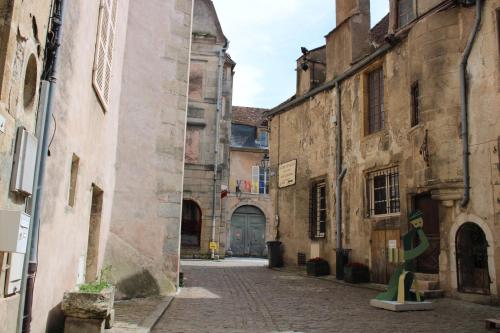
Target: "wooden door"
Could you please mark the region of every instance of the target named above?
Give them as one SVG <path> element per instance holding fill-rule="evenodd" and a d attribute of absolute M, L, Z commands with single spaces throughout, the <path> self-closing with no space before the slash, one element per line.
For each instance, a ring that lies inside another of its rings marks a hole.
<path fill-rule="evenodd" d="M 424 225 L 423 230 L 429 241 L 429 248 L 420 256 L 416 260 L 416 271 L 421 273 L 432 274 L 439 274 L 440 237 L 439 210 L 439 206 L 438 202 L 432 199 L 430 193 L 426 193 L 421 195 L 416 196 L 414 200 L 414 206 L 415 210 L 420 210 L 423 214 Z"/>
<path fill-rule="evenodd" d="M 390 263 L 388 258 L 389 248 L 389 241 L 395 241 L 398 249 L 401 247 L 400 232 L 399 228 L 392 230 L 372 230 L 371 247 L 371 279 L 373 283 L 387 284 L 398 263 Z"/>

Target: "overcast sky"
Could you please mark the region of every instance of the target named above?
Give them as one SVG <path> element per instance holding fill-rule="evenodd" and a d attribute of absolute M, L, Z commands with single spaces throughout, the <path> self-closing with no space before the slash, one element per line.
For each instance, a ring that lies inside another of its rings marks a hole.
<path fill-rule="evenodd" d="M 335 4 L 333 0 L 213 0 L 226 37 L 230 40 L 229 52 L 237 64 L 235 77 L 233 97 L 233 105 L 271 108 L 281 103 L 295 93 L 295 61 L 301 55 L 300 47 L 304 46 L 311 49 L 325 44 L 324 36 L 335 27 Z M 388 12 L 389 0 L 371 0 L 372 27 Z"/>

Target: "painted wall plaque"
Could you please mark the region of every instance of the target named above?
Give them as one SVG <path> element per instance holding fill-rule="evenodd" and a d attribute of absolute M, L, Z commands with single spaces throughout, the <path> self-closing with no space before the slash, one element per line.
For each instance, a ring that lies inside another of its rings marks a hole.
<path fill-rule="evenodd" d="M 295 185 L 296 181 L 296 176 L 297 160 L 293 160 L 279 165 L 279 188 L 284 188 L 290 186 Z"/>

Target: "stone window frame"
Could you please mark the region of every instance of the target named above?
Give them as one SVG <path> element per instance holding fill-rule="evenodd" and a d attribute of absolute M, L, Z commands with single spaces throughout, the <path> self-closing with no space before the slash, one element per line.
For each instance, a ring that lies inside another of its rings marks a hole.
<path fill-rule="evenodd" d="M 113 54 L 116 30 L 116 17 L 118 0 L 101 0 L 99 10 L 99 15 L 98 26 L 95 50 L 92 80 L 92 84 L 99 101 L 103 107 L 103 111 L 106 112 L 109 106 L 111 90 Z"/>
<path fill-rule="evenodd" d="M 309 233 L 310 239 L 315 240 L 322 239 L 326 239 L 326 231 L 328 220 L 328 184 L 326 175 L 318 178 L 311 180 L 310 192 L 309 197 L 310 197 L 309 208 Z M 324 201 L 324 205 L 322 208 L 321 202 L 322 196 Z M 323 218 L 321 216 L 321 211 L 325 212 Z M 320 193 L 323 188 L 324 193 Z M 318 206 L 318 204 L 318 197 L 320 202 Z"/>
<path fill-rule="evenodd" d="M 387 122 L 385 102 L 385 80 L 384 67 L 382 63 L 377 62 L 364 72 L 363 76 L 364 98 L 364 134 L 367 136 L 383 131 L 386 127 Z M 373 101 L 371 97 L 372 89 L 371 83 L 372 77 L 376 72 L 380 73 L 382 78 L 379 82 L 378 91 L 379 103 L 379 112 L 372 117 Z M 373 121 L 377 120 L 378 116 L 378 126 L 374 126 Z"/>
<path fill-rule="evenodd" d="M 400 215 L 401 209 L 401 196 L 399 176 L 399 168 L 396 164 L 389 167 L 372 171 L 366 173 L 365 178 L 366 191 L 365 195 L 366 201 L 366 216 L 374 218 L 396 216 Z M 380 181 L 383 176 L 385 185 L 377 189 L 385 191 L 385 200 L 379 200 L 380 203 L 385 202 L 385 212 L 377 213 L 376 209 L 375 190 L 375 182 L 377 177 Z"/>

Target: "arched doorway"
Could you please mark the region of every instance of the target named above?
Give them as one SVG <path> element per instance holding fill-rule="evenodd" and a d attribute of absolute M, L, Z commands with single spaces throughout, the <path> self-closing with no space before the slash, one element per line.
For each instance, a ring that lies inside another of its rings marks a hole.
<path fill-rule="evenodd" d="M 193 201 L 189 200 L 184 200 L 182 208 L 182 215 L 181 238 L 181 246 L 184 248 L 199 248 L 200 246 L 201 231 L 202 221 L 202 215 L 201 210 L 197 204 Z"/>
<path fill-rule="evenodd" d="M 467 293 L 490 294 L 490 280 L 488 266 L 488 256 L 487 252 L 488 244 L 483 231 L 476 223 L 468 222 L 461 226 L 456 235 L 456 256 L 457 260 L 458 290 L 461 292 Z"/>
<path fill-rule="evenodd" d="M 263 257 L 266 249 L 265 244 L 266 219 L 261 210 L 253 206 L 242 206 L 235 211 L 231 219 L 230 234 L 230 247 L 234 256 L 240 256 Z"/>

